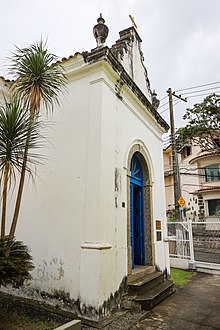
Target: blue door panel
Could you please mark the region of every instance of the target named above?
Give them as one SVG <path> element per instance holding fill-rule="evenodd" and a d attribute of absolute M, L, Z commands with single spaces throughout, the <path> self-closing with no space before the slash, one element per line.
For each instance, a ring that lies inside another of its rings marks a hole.
<path fill-rule="evenodd" d="M 130 240 L 131 244 L 132 258 L 132 270 L 134 267 L 134 215 L 133 198 L 133 184 L 130 184 Z"/>
<path fill-rule="evenodd" d="M 145 261 L 144 250 L 145 252 L 144 245 L 144 223 L 143 200 L 143 178 L 141 166 L 136 156 L 134 155 L 131 162 L 131 166 L 130 171 L 131 169 L 130 188 L 130 232 L 132 255 L 132 268 L 134 268 L 134 265 L 144 265 Z"/>

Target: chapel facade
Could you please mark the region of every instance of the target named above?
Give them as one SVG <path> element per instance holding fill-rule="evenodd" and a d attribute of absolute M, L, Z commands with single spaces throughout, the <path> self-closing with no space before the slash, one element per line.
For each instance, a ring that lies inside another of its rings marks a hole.
<path fill-rule="evenodd" d="M 32 273 L 32 280 L 19 291 L 11 289 L 13 293 L 40 300 L 67 310 L 76 312 L 83 317 L 97 320 L 105 316 L 116 306 L 120 306 L 121 297 L 126 290 L 127 279 L 135 272 L 152 267 L 169 274 L 169 265 L 168 244 L 166 240 L 166 221 L 163 164 L 162 134 L 168 130 L 168 125 L 157 112 L 158 102 L 156 95 L 151 89 L 147 71 L 144 65 L 144 58 L 141 49 L 141 39 L 135 28 L 131 27 L 120 32 L 119 38 L 111 48 L 104 45 L 108 30 L 101 15 L 93 31 L 98 45 L 89 52 L 77 53 L 61 60 L 68 77 L 67 92 L 60 96 L 61 107 L 54 110 L 52 117 L 53 125 L 48 130 L 50 145 L 42 153 L 47 155 L 43 166 L 38 167 L 35 187 L 28 181 L 25 190 L 17 232 L 17 239 L 21 239 L 30 247 L 35 267 Z M 1 79 L 2 86 L 9 83 Z"/>

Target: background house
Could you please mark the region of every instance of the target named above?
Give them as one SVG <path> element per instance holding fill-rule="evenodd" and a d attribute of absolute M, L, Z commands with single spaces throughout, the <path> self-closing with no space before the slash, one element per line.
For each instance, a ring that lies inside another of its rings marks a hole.
<path fill-rule="evenodd" d="M 182 196 L 186 202 L 184 207 L 185 209 L 185 218 L 189 220 L 198 220 L 206 218 L 210 216 L 215 216 L 220 217 L 219 209 L 220 207 L 220 154 L 216 151 L 201 151 L 200 147 L 197 146 L 193 145 L 185 145 L 181 150 L 178 156 Z M 168 212 L 174 208 L 173 178 L 172 159 L 172 155 L 171 144 L 163 150 L 164 160 L 164 172 L 165 182 L 166 204 L 166 208 Z"/>

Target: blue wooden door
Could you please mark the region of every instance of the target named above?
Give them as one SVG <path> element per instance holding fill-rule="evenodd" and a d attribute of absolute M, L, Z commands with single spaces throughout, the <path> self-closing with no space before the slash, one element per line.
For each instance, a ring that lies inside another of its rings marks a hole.
<path fill-rule="evenodd" d="M 143 195 L 143 176 L 141 166 L 138 158 L 134 155 L 131 162 L 131 166 L 130 171 L 131 169 L 130 190 L 130 235 L 132 254 L 132 268 L 134 268 L 134 265 L 145 265 L 144 244 L 144 228 Z"/>
<path fill-rule="evenodd" d="M 130 240 L 131 244 L 132 260 L 132 268 L 134 268 L 134 219 L 134 205 L 133 200 L 134 202 L 133 195 L 134 186 L 131 182 L 130 185 Z"/>

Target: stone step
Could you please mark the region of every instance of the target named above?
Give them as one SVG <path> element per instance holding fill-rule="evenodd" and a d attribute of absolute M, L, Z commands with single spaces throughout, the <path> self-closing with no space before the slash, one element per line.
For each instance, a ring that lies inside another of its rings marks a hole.
<path fill-rule="evenodd" d="M 164 282 L 139 296 L 136 296 L 136 298 L 134 298 L 134 302 L 137 304 L 141 305 L 141 309 L 144 310 L 150 310 L 158 304 L 163 300 L 169 296 L 175 291 L 173 282 L 169 280 L 164 281 Z"/>
<path fill-rule="evenodd" d="M 144 276 L 139 279 L 133 281 L 128 284 L 128 294 L 132 294 L 139 295 L 150 290 L 156 286 L 157 286 L 162 283 L 163 283 L 164 279 L 164 275 L 162 272 L 156 271 L 155 272 L 148 274 Z"/>
<path fill-rule="evenodd" d="M 147 275 L 152 273 L 155 272 L 155 267 L 153 266 L 137 266 L 139 267 L 134 267 L 136 268 L 132 270 L 132 274 L 130 276 L 129 274 L 128 280 L 128 284 L 134 281 L 144 277 L 144 276 L 148 276 Z"/>

